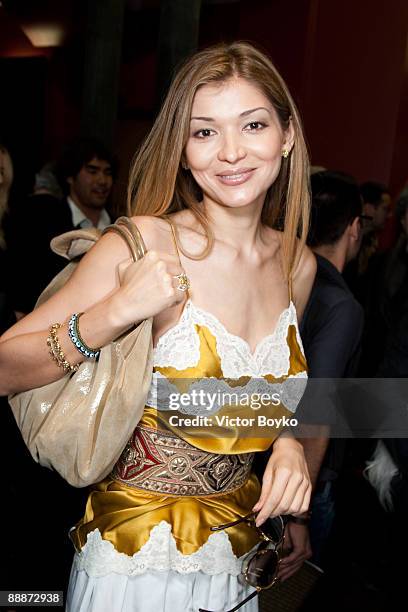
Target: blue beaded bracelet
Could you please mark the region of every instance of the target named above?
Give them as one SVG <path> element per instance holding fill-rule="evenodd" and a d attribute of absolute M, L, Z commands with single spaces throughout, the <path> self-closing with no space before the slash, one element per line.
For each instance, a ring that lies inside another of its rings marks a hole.
<path fill-rule="evenodd" d="M 73 314 L 70 319 L 68 325 L 68 330 L 69 336 L 74 345 L 81 354 L 88 358 L 98 358 L 100 353 L 100 348 L 96 349 L 90 348 L 83 340 L 81 336 L 79 330 L 78 323 L 80 316 L 84 313 L 79 313 L 77 314 Z"/>

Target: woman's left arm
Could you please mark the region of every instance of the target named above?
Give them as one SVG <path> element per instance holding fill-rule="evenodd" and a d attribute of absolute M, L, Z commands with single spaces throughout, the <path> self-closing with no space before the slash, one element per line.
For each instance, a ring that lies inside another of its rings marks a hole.
<path fill-rule="evenodd" d="M 258 513 L 256 520 L 257 525 L 262 524 L 270 515 L 289 514 L 300 514 L 306 512 L 309 507 L 312 488 L 308 469 L 302 445 L 289 431 L 284 431 L 276 440 L 273 445 L 273 451 L 270 457 L 263 476 L 261 495 L 253 510 Z M 310 295 L 316 273 L 316 260 L 309 248 L 305 247 L 296 270 L 293 276 L 293 296 L 299 318 L 302 315 Z"/>

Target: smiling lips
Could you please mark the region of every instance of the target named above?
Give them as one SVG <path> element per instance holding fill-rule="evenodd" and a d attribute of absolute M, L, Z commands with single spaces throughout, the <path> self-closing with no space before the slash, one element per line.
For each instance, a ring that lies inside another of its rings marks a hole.
<path fill-rule="evenodd" d="M 239 185 L 245 182 L 250 179 L 254 172 L 256 168 L 242 168 L 235 171 L 227 171 L 220 173 L 216 175 L 221 182 L 226 185 L 232 186 Z"/>

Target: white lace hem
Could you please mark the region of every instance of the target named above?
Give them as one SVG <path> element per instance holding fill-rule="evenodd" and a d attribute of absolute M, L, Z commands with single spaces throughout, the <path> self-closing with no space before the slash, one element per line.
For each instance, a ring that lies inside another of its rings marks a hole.
<path fill-rule="evenodd" d="M 237 576 L 241 573 L 242 561 L 234 555 L 228 535 L 224 532 L 213 533 L 198 551 L 189 555 L 183 555 L 177 548 L 170 524 L 162 520 L 158 525 L 152 528 L 149 539 L 141 549 L 132 556 L 117 551 L 112 543 L 102 538 L 100 531 L 96 529 L 88 534 L 87 542 L 80 552 L 76 554 L 74 561 L 75 568 L 79 571 L 84 569 L 88 575 L 94 577 L 100 577 L 112 573 L 130 576 L 142 574 L 150 570 L 166 571 L 172 570 L 185 574 L 201 571 L 206 574 L 211 575 L 226 573 Z"/>

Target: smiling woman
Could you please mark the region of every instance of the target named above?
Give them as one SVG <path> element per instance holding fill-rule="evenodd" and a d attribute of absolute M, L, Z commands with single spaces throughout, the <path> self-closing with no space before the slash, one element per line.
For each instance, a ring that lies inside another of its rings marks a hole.
<path fill-rule="evenodd" d="M 262 211 L 262 220 L 265 224 L 282 230 L 283 267 L 287 279 L 298 261 L 307 236 L 310 204 L 309 187 L 309 161 L 299 114 L 286 84 L 268 57 L 249 44 L 240 42 L 229 45 L 217 45 L 204 50 L 185 63 L 175 77 L 153 129 L 136 157 L 130 176 L 128 195 L 128 214 L 149 214 L 158 215 L 188 208 L 192 210 L 204 229 L 208 239 L 208 251 L 212 242 L 212 232 L 200 203 L 203 193 L 193 173 L 189 172 L 186 157 L 193 135 L 198 139 L 226 138 L 230 136 L 231 126 L 221 134 L 215 129 L 216 113 L 202 113 L 205 100 L 218 94 L 225 88 L 234 89 L 230 81 L 239 80 L 257 101 L 252 105 L 240 107 L 240 117 L 230 115 L 229 120 L 248 119 L 245 126 L 248 136 L 263 128 L 264 120 L 280 134 L 282 139 L 280 152 L 284 156 L 276 164 L 277 173 L 269 186 Z M 235 98 L 235 108 L 240 94 L 235 91 L 229 99 Z M 252 116 L 251 111 L 260 112 L 262 116 Z M 156 185 L 156 176 L 161 176 L 160 185 Z M 300 236 L 300 245 L 296 240 L 296 236 Z M 220 112 L 226 111 L 227 105 Z M 201 91 L 205 86 L 206 92 Z"/>
<path fill-rule="evenodd" d="M 271 521 L 270 516 L 305 513 L 309 505 L 311 485 L 302 447 L 283 427 L 296 410 L 308 372 L 297 325 L 311 290 L 315 272 L 315 260 L 304 244 L 309 208 L 307 153 L 296 108 L 283 81 L 268 58 L 249 44 L 237 43 L 208 48 L 193 56 L 175 77 L 156 122 L 134 161 L 129 188 L 129 215 L 142 234 L 148 253 L 132 264 L 123 241 L 111 232 L 103 237 L 81 261 L 66 286 L 0 338 L 0 381 L 8 381 L 2 391 L 15 392 L 56 381 L 64 375 L 49 357 L 46 342 L 50 326 L 64 354 L 65 366 L 74 369 L 87 358 L 71 341 L 66 322 L 74 319 L 78 338 L 89 347 L 104 347 L 119 338 L 113 352 L 120 354 L 120 337 L 139 322 L 152 319 L 152 365 L 147 396 L 129 398 L 130 405 L 143 404 L 141 419 L 109 475 L 92 486 L 84 516 L 70 532 L 76 551 L 70 582 L 67 607 L 68 612 L 157 612 L 196 612 L 200 609 L 256 612 L 258 590 L 273 585 L 281 573 L 278 565 L 284 520 Z M 229 399 L 238 389 L 254 399 L 264 387 L 281 399 L 262 404 L 263 432 L 254 429 L 259 407 Z M 196 391 L 218 398 L 210 405 L 184 400 L 176 419 L 168 401 L 176 394 Z M 272 450 L 261 485 L 251 468 L 255 452 Z M 285 577 L 294 572 L 305 557 L 295 552 L 285 568 Z M 131 381 L 136 372 L 125 371 Z M 111 431 L 113 441 L 121 432 Z"/>

